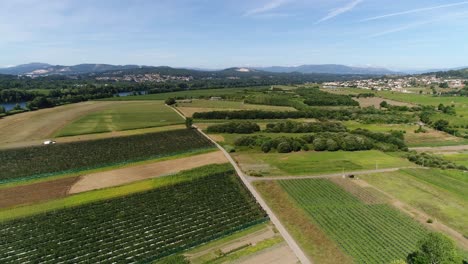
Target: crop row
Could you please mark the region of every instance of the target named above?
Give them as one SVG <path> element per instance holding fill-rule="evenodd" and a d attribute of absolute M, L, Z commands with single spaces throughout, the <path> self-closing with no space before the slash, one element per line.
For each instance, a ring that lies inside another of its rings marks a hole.
<path fill-rule="evenodd" d="M 186 249 L 242 229 L 265 220 L 267 216 L 232 171 L 215 173 L 194 180 L 125 197 L 103 201 L 74 208 L 70 208 L 6 222 L 0 224 L 0 263 L 137 263 L 151 261 Z"/>
<path fill-rule="evenodd" d="M 417 242 L 426 232 L 423 227 L 408 217 L 386 204 L 366 204 L 330 181 L 322 179 L 312 179 L 310 180 L 293 180 L 281 181 L 281 185 L 312 218 L 346 253 L 353 257 L 356 263 L 388 263 L 396 259 L 404 259 L 410 252 L 416 248 Z"/>
<path fill-rule="evenodd" d="M 4 150 L 0 151 L 0 183 L 15 179 L 46 176 L 55 173 L 76 171 L 103 166 L 153 158 L 175 154 L 214 146 L 196 130 L 184 129 L 172 131 L 112 138 L 78 142 L 41 146 Z"/>

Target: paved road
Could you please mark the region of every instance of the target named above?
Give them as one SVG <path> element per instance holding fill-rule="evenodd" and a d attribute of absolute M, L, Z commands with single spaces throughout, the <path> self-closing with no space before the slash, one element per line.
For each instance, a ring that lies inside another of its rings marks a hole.
<path fill-rule="evenodd" d="M 419 168 L 419 169 L 423 168 L 424 170 L 424 167 L 399 167 L 397 168 L 392 168 L 372 170 L 356 171 L 341 173 L 327 174 L 319 175 L 315 175 L 293 176 L 282 176 L 262 177 L 258 177 L 246 176 L 248 180 L 252 182 L 255 181 L 259 181 L 280 180 L 285 180 L 302 179 L 315 178 L 313 179 L 324 178 L 339 177 L 343 177 L 343 175 L 362 175 L 378 173 L 393 172 L 402 169 Z"/>
<path fill-rule="evenodd" d="M 197 128 L 198 131 L 217 146 L 223 153 L 235 169 L 238 175 L 242 181 L 257 201 L 261 207 L 265 210 L 269 217 L 272 222 L 283 237 L 286 242 L 302 264 L 311 264 L 313 263 L 306 255 L 282 224 L 278 218 L 269 207 L 247 178 L 247 177 L 241 170 L 237 164 L 227 152 L 218 143 L 213 140 L 200 129 Z M 181 116 L 185 119 L 186 117 L 181 114 L 178 110 L 170 107 L 175 111 Z"/>

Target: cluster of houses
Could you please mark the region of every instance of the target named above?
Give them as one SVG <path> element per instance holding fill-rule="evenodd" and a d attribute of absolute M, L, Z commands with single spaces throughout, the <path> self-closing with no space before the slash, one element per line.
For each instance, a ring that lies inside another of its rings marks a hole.
<path fill-rule="evenodd" d="M 445 83 L 447 84 L 448 88 L 463 88 L 465 85 L 466 79 L 447 79 L 439 78 L 434 75 L 429 76 L 418 76 L 395 78 L 388 78 L 372 79 L 362 80 L 342 81 L 328 82 L 323 84 L 323 88 L 356 88 L 378 90 L 389 90 L 407 93 L 410 93 L 406 88 L 422 86 L 430 87 L 433 86 L 435 87 Z"/>
<path fill-rule="evenodd" d="M 193 77 L 191 76 L 186 77 L 186 76 L 161 75 L 156 73 L 152 73 L 150 74 L 133 74 L 121 76 L 112 76 L 96 77 L 96 80 L 103 81 L 113 81 L 117 82 L 122 81 L 128 81 L 140 83 L 143 82 L 155 82 L 178 81 L 189 81 L 193 80 Z"/>

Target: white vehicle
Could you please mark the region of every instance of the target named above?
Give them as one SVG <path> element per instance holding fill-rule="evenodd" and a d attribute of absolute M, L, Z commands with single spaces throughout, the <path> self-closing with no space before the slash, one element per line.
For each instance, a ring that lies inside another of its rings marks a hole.
<path fill-rule="evenodd" d="M 50 140 L 46 140 L 48 141 L 44 141 L 43 144 L 43 145 L 47 145 L 56 144 L 56 141 Z"/>

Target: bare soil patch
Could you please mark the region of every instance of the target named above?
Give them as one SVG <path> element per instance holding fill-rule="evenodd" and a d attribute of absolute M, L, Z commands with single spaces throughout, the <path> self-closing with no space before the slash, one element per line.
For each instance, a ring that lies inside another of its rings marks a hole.
<path fill-rule="evenodd" d="M 8 143 L 47 139 L 70 122 L 88 113 L 101 110 L 115 103 L 116 102 L 96 102 L 86 102 L 62 106 L 19 114 L 5 117 L 0 120 L 0 144 L 4 144 Z"/>
<path fill-rule="evenodd" d="M 246 258 L 248 259 L 241 260 L 237 263 L 248 264 L 268 263 L 271 264 L 292 264 L 299 263 L 299 261 L 296 257 L 293 252 L 286 243 L 282 243 L 277 246 L 267 249 L 258 253 L 253 256 Z"/>
<path fill-rule="evenodd" d="M 0 208 L 6 208 L 21 205 L 25 205 L 45 201 L 59 198 L 67 196 L 68 191 L 74 183 L 78 182 L 79 177 L 73 177 L 71 178 L 66 178 L 47 182 L 43 182 L 29 185 L 14 187 L 10 188 L 0 189 Z"/>
<path fill-rule="evenodd" d="M 167 175 L 174 174 L 182 170 L 186 170 L 211 164 L 218 164 L 227 163 L 228 161 L 221 151 L 218 151 L 209 153 L 183 158 L 130 167 L 81 176 L 79 181 L 74 184 L 70 189 L 69 194 L 73 194 L 92 190 L 106 188 L 130 183 L 141 180 Z"/>
<path fill-rule="evenodd" d="M 373 106 L 377 108 L 380 108 L 380 104 L 382 101 L 386 101 L 388 104 L 396 106 L 406 106 L 410 107 L 415 106 L 415 105 L 408 103 L 400 102 L 388 99 L 384 99 L 379 97 L 370 97 L 366 98 L 360 97 L 362 98 L 352 98 L 356 101 L 359 102 L 360 106 L 363 107 L 368 107 Z"/>

